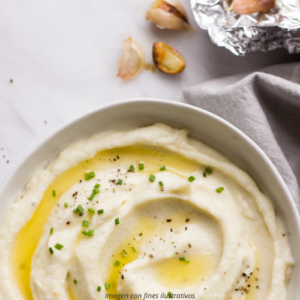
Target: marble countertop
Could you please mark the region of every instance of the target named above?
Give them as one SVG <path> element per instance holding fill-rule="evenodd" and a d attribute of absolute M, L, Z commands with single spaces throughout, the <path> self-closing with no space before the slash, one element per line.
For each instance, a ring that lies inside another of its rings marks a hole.
<path fill-rule="evenodd" d="M 103 105 L 128 98 L 148 97 L 168 99 L 173 99 L 180 90 L 189 86 L 220 77 L 248 71 L 255 71 L 262 67 L 282 62 L 299 61 L 300 55 L 289 55 L 284 49 L 266 53 L 259 52 L 248 54 L 244 57 L 237 57 L 225 49 L 219 48 L 210 41 L 207 33 L 198 28 L 193 18 L 188 0 L 181 0 L 186 8 L 193 27 L 198 31 L 194 34 L 157 29 L 151 22 L 145 20 L 144 14 L 153 0 L 91 0 L 87 1 L 77 0 L 46 0 L 42 1 L 34 0 L 18 1 L 1 1 L 0 20 L 0 57 L 1 61 L 0 80 L 0 185 L 19 160 L 41 141 L 63 125 Z M 129 35 L 138 41 L 144 50 L 147 62 L 151 62 L 152 44 L 161 40 L 173 46 L 185 57 L 187 66 L 185 72 L 176 76 L 168 76 L 158 72 L 154 74 L 145 70 L 135 79 L 125 82 L 116 77 L 118 60 L 123 51 L 122 43 Z"/>

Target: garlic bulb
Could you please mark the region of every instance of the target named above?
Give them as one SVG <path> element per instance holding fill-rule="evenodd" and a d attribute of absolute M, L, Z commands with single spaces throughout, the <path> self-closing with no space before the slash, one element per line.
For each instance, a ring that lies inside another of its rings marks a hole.
<path fill-rule="evenodd" d="M 150 9 L 146 13 L 146 20 L 150 20 L 154 23 L 160 28 L 164 29 L 181 30 L 189 30 L 190 28 L 188 21 L 186 12 L 184 8 L 178 0 L 157 0 L 151 5 Z"/>
<path fill-rule="evenodd" d="M 181 72 L 185 69 L 185 61 L 181 54 L 176 50 L 170 46 L 164 43 L 160 42 L 153 44 L 153 53 L 152 51 L 153 59 L 154 63 L 159 70 L 164 73 L 173 75 L 177 74 Z"/>
<path fill-rule="evenodd" d="M 275 7 L 275 0 L 234 0 L 228 10 L 234 10 L 236 13 L 241 14 L 248 14 L 265 11 Z"/>
<path fill-rule="evenodd" d="M 144 63 L 144 54 L 142 49 L 138 43 L 133 39 L 130 37 L 123 42 L 124 51 L 118 62 L 118 76 L 122 78 L 122 80 L 127 80 L 132 78 L 136 76 L 143 69 Z"/>

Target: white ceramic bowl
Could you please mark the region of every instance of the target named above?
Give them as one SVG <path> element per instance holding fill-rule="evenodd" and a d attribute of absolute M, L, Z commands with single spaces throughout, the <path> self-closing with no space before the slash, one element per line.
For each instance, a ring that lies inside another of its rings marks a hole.
<path fill-rule="evenodd" d="M 217 116 L 192 106 L 176 102 L 154 99 L 134 99 L 120 102 L 101 108 L 62 128 L 33 150 L 12 172 L 0 189 L 0 220 L 2 220 L 7 205 L 13 202 L 24 187 L 29 178 L 38 170 L 42 169 L 60 153 L 64 148 L 80 139 L 86 138 L 94 134 L 113 129 L 123 129 L 129 127 L 140 127 L 152 124 L 156 122 L 162 122 L 177 127 L 191 129 L 191 137 L 198 139 L 213 147 L 226 156 L 234 163 L 249 174 L 256 182 L 259 187 L 272 201 L 279 216 L 283 221 L 290 243 L 295 261 L 292 277 L 288 287 L 288 294 L 287 299 L 292 300 L 299 299 L 300 289 L 298 282 L 300 275 L 300 267 L 299 263 L 300 253 L 300 221 L 296 207 L 288 190 L 280 175 L 270 160 L 254 142 L 234 126 Z"/>

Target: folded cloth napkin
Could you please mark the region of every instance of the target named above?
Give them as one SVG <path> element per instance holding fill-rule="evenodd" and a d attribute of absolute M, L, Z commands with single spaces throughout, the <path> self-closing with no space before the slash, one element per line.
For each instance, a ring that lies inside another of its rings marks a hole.
<path fill-rule="evenodd" d="M 272 161 L 284 179 L 295 201 L 299 212 L 300 212 L 300 195 L 299 191 L 300 181 L 300 62 L 280 65 L 272 66 L 255 73 L 238 75 L 214 80 L 185 89 L 178 95 L 177 100 L 193 105 L 211 112 L 223 118 L 241 130 L 260 146 Z"/>

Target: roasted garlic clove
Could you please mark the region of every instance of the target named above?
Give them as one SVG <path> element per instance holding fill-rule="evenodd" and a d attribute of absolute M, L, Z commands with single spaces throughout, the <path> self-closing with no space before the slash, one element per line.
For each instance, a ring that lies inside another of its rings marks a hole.
<path fill-rule="evenodd" d="M 186 12 L 184 8 L 178 0 L 157 0 L 151 5 L 150 9 L 146 13 L 146 20 L 150 20 L 154 23 L 160 28 L 164 29 L 181 30 L 186 30 L 190 29 L 190 25 L 189 25 Z"/>
<path fill-rule="evenodd" d="M 123 42 L 124 51 L 118 63 L 118 76 L 122 78 L 122 80 L 126 80 L 130 79 L 134 77 L 143 69 L 144 63 L 144 54 L 142 49 L 138 43 L 133 39 L 130 37 Z"/>
<path fill-rule="evenodd" d="M 153 52 L 152 52 L 154 64 L 160 71 L 164 73 L 173 75 L 182 72 L 185 68 L 185 61 L 181 54 L 176 50 L 170 46 L 164 43 L 160 42 L 153 44 Z"/>
<path fill-rule="evenodd" d="M 275 0 L 234 0 L 228 10 L 234 10 L 236 13 L 241 14 L 248 14 L 265 11 L 275 7 Z"/>

